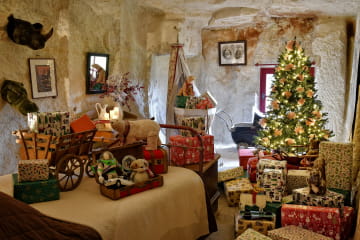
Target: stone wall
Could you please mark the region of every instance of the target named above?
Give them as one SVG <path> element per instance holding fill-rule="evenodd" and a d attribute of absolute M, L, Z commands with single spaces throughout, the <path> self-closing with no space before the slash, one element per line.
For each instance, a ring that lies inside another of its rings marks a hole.
<path fill-rule="evenodd" d="M 344 131 L 344 125 L 347 95 L 345 90 L 350 81 L 346 77 L 346 64 L 349 58 L 347 50 L 348 37 L 347 26 L 347 19 L 339 17 L 321 17 L 310 16 L 304 17 L 285 18 L 281 17 L 273 18 L 259 18 L 252 22 L 229 28 L 202 27 L 202 59 L 194 57 L 189 59 L 190 67 L 197 78 L 196 82 L 201 92 L 209 90 L 218 101 L 218 110 L 223 110 L 231 116 L 233 123 L 252 122 L 252 107 L 257 105 L 259 101 L 259 78 L 260 66 L 254 64 L 276 64 L 279 56 L 284 49 L 286 41 L 295 38 L 301 42 L 306 54 L 315 62 L 315 75 L 318 91 L 318 99 L 324 103 L 323 111 L 328 112 L 329 121 L 328 126 L 336 134 L 332 141 L 348 141 L 349 133 Z M 247 40 L 247 64 L 240 66 L 218 66 L 218 42 Z M 230 132 L 226 127 L 225 123 L 219 118 L 215 118 L 212 131 L 217 144 L 233 144 Z M 192 63 L 197 67 L 191 67 Z"/>
<path fill-rule="evenodd" d="M 134 0 L 112 0 L 108 1 L 86 0 L 71 0 L 55 1 L 27 0 L 22 1 L 10 0 L 1 2 L 0 9 L 0 21 L 4 29 L 0 31 L 0 86 L 6 78 L 23 83 L 31 100 L 30 80 L 28 58 L 54 58 L 56 68 L 57 96 L 53 98 L 32 99 L 39 107 L 39 111 L 68 111 L 76 108 L 77 113 L 87 112 L 94 109 L 94 103 L 101 101 L 98 94 L 87 95 L 85 86 L 86 72 L 86 52 L 109 53 L 110 57 L 109 75 L 130 72 L 131 79 L 147 88 L 151 62 L 151 57 L 154 52 L 166 51 L 167 47 L 166 43 L 175 39 L 166 39 L 161 32 L 165 14 L 161 11 L 137 6 Z M 0 98 L 0 130 L 2 134 L 0 141 L 0 175 L 16 171 L 18 156 L 18 146 L 10 132 L 27 127 L 26 117 L 21 114 Z M 9 39 L 5 30 L 7 18 L 12 12 L 15 17 L 34 23 L 38 22 L 43 23 L 45 32 L 54 27 L 54 35 L 47 41 L 45 49 L 33 50 L 25 46 L 15 44 Z M 137 100 L 132 110 L 140 116 L 147 117 L 148 113 L 148 107 L 146 103 L 147 95 L 145 91 Z"/>

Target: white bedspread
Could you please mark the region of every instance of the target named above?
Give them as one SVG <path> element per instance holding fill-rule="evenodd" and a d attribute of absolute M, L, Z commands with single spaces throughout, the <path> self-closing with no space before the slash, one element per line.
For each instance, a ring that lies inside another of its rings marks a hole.
<path fill-rule="evenodd" d="M 164 175 L 164 185 L 161 187 L 142 192 L 117 200 L 112 200 L 100 194 L 99 186 L 94 179 L 84 176 L 79 186 L 74 191 L 64 192 L 60 192 L 60 200 L 32 204 L 30 205 L 47 215 L 61 219 L 88 225 L 98 230 L 104 240 L 178 240 L 194 240 L 203 235 L 208 234 L 208 221 L 205 196 L 203 183 L 200 177 L 194 172 L 185 168 L 175 167 L 169 167 L 168 173 Z M 0 176 L 0 190 L 11 195 L 13 192 L 11 175 Z"/>

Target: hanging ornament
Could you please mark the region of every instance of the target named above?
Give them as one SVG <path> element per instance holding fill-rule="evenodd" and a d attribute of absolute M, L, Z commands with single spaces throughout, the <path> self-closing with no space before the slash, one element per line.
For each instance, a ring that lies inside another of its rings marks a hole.
<path fill-rule="evenodd" d="M 305 102 L 306 100 L 304 98 L 300 98 L 302 99 L 299 99 L 297 103 L 298 103 L 298 105 L 302 106 Z"/>
<path fill-rule="evenodd" d="M 296 89 L 297 92 L 300 93 L 304 92 L 305 91 L 304 87 L 298 86 Z"/>
<path fill-rule="evenodd" d="M 306 96 L 310 98 L 312 98 L 314 94 L 315 93 L 311 90 L 309 90 L 306 92 Z"/>
<path fill-rule="evenodd" d="M 294 112 L 290 112 L 287 114 L 287 118 L 290 119 L 295 119 L 296 115 L 296 113 Z"/>
<path fill-rule="evenodd" d="M 278 129 L 275 129 L 274 132 L 274 136 L 281 136 L 282 134 L 282 130 Z"/>

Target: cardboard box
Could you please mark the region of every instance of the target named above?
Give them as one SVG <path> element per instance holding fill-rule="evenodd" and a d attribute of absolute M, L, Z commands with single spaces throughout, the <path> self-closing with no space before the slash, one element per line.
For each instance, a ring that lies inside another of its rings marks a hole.
<path fill-rule="evenodd" d="M 47 180 L 49 177 L 49 160 L 47 159 L 38 159 L 34 160 L 19 160 L 18 167 L 18 182 L 34 181 Z"/>

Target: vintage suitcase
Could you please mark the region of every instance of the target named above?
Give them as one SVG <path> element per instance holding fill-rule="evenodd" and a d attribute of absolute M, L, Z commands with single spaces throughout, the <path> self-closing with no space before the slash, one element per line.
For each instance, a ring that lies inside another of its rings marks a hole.
<path fill-rule="evenodd" d="M 14 198 L 27 203 L 32 203 L 48 201 L 54 200 L 58 200 L 60 197 L 60 190 L 58 184 L 58 180 L 54 176 L 50 176 L 48 180 L 28 182 L 18 182 L 18 174 L 13 174 L 14 192 Z"/>
<path fill-rule="evenodd" d="M 168 155 L 167 150 L 161 147 L 156 150 L 146 150 L 144 149 L 143 155 L 144 153 L 144 158 L 149 162 L 150 168 L 155 174 L 158 174 L 167 173 L 168 169 Z"/>
<path fill-rule="evenodd" d="M 129 186 L 125 186 L 115 189 L 113 189 L 109 188 L 102 184 L 98 184 L 100 185 L 100 193 L 105 196 L 113 200 L 117 200 L 124 197 L 128 196 L 148 190 L 158 187 L 161 187 L 163 184 L 163 176 L 159 175 L 152 178 L 147 181 Z"/>

